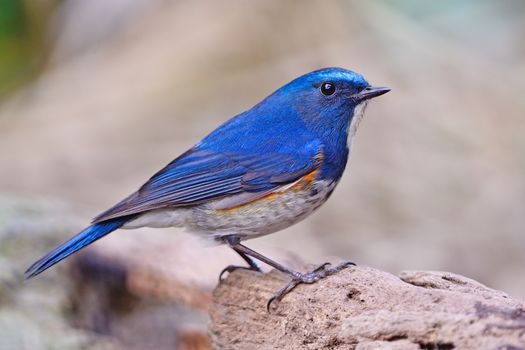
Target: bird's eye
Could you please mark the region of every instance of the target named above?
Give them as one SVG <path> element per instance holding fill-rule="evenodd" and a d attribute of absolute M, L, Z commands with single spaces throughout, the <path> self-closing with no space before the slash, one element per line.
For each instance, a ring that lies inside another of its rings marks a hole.
<path fill-rule="evenodd" d="M 324 82 L 323 84 L 322 82 L 320 89 L 322 94 L 326 96 L 330 96 L 330 95 L 334 94 L 334 93 L 336 89 L 334 84 L 330 82 Z"/>

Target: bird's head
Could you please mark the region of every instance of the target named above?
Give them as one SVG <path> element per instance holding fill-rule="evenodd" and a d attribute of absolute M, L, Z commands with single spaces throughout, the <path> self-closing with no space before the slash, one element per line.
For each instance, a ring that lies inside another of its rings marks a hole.
<path fill-rule="evenodd" d="M 352 71 L 340 68 L 326 68 L 303 75 L 279 89 L 274 95 L 287 105 L 292 104 L 307 126 L 318 134 L 325 134 L 332 135 L 336 133 L 347 135 L 349 130 L 354 134 L 368 100 L 386 93 L 391 89 L 384 87 L 372 87 L 363 76 Z"/>

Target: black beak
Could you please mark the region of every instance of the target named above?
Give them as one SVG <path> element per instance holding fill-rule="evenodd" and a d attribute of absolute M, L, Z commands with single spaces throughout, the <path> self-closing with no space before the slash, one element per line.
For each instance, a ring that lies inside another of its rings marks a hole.
<path fill-rule="evenodd" d="M 390 88 L 384 87 L 376 87 L 368 86 L 362 90 L 358 93 L 354 95 L 354 98 L 359 101 L 362 101 L 370 99 L 384 94 L 390 91 Z"/>

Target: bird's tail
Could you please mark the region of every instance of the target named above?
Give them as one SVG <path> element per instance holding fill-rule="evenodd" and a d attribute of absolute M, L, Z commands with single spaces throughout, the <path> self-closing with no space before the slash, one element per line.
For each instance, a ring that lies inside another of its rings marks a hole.
<path fill-rule="evenodd" d="M 97 240 L 124 225 L 130 218 L 128 217 L 124 217 L 113 219 L 94 224 L 85 229 L 58 247 L 51 251 L 43 257 L 31 265 L 25 272 L 25 278 L 28 279 L 33 277 L 41 273 L 50 267 L 72 254 Z"/>

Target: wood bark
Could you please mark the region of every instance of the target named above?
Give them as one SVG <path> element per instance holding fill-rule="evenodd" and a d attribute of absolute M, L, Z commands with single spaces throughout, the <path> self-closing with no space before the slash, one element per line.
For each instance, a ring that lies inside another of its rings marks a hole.
<path fill-rule="evenodd" d="M 276 271 L 265 274 L 243 270 L 236 270 L 214 290 L 210 312 L 211 320 L 209 331 L 213 347 L 219 349 L 401 349 L 405 350 L 428 349 L 485 349 L 512 350 L 525 349 L 525 305 L 502 292 L 491 289 L 473 280 L 448 272 L 416 271 L 406 271 L 397 276 L 368 267 L 359 266 L 349 268 L 314 284 L 299 286 L 277 303 L 267 313 L 266 304 L 269 298 L 288 281 L 288 277 Z"/>

